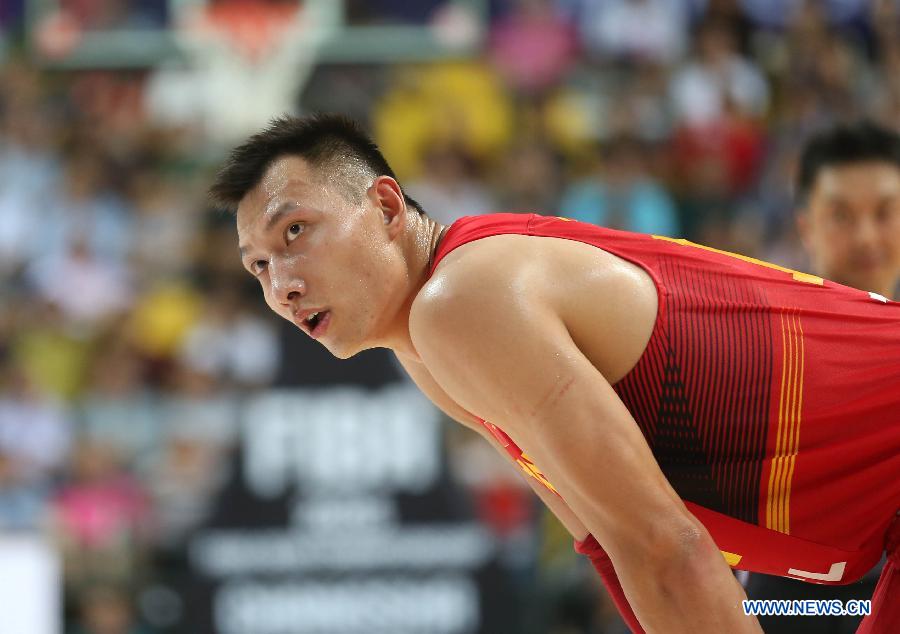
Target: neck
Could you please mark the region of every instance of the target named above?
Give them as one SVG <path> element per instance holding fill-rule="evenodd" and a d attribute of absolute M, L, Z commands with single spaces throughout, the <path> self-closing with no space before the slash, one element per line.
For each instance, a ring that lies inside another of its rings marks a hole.
<path fill-rule="evenodd" d="M 409 259 L 409 279 L 413 282 L 414 294 L 417 294 L 429 277 L 438 247 L 446 226 L 423 214 L 419 214 L 411 224 L 410 229 L 410 243 L 411 249 Z"/>
<path fill-rule="evenodd" d="M 407 241 L 407 284 L 404 290 L 405 297 L 394 321 L 396 326 L 387 346 L 400 357 L 417 362 L 420 360 L 409 335 L 409 317 L 413 303 L 430 276 L 430 272 L 438 247 L 447 227 L 423 214 L 416 214 L 410 223 Z"/>

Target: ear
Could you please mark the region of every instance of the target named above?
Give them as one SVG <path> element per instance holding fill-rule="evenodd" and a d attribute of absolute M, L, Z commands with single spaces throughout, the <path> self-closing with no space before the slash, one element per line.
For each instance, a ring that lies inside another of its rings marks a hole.
<path fill-rule="evenodd" d="M 405 225 L 407 208 L 401 188 L 395 179 L 384 175 L 376 178 L 367 193 L 380 214 L 381 213 L 383 222 L 392 238 L 399 234 Z"/>

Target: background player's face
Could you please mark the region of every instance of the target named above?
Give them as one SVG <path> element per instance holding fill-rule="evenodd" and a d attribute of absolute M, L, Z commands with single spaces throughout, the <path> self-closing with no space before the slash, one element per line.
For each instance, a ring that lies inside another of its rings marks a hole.
<path fill-rule="evenodd" d="M 797 218 L 801 237 L 817 274 L 846 285 L 891 296 L 900 276 L 900 169 L 893 164 L 880 162 L 869 162 L 825 167 L 820 171 L 810 192 L 807 206 Z"/>
<path fill-rule="evenodd" d="M 316 339 L 338 358 L 347 358 L 364 349 L 378 345 L 394 313 L 390 309 L 402 302 L 401 292 L 392 280 L 401 279 L 404 271 L 395 231 L 390 230 L 372 189 L 359 192 L 359 201 L 352 201 L 300 158 L 288 156 L 277 160 L 266 172 L 258 185 L 247 194 L 238 206 L 237 228 L 244 267 L 259 280 L 267 303 L 271 309 L 306 332 L 311 330 L 296 320 L 295 311 L 321 309 L 328 312 L 327 330 Z"/>

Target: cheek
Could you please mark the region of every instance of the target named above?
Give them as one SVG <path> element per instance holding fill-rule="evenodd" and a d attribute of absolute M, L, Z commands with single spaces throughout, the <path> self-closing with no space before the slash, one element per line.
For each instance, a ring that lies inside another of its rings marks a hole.
<path fill-rule="evenodd" d="M 366 294 L 377 292 L 378 286 L 384 284 L 391 261 L 390 250 L 373 247 L 371 243 L 362 242 L 353 245 L 353 249 L 350 253 L 350 265 L 347 272 L 352 278 L 352 283 L 358 285 L 358 290 Z"/>
<path fill-rule="evenodd" d="M 849 248 L 850 241 L 845 239 L 831 239 L 821 247 L 827 261 L 832 263 L 841 264 L 846 263 L 851 257 L 851 248 Z"/>
<path fill-rule="evenodd" d="M 900 251 L 900 219 L 896 218 L 892 218 L 892 219 L 883 223 L 880 233 L 882 237 L 885 247 L 892 252 Z"/>
<path fill-rule="evenodd" d="M 880 245 L 882 252 L 886 255 L 889 260 L 895 264 L 900 260 L 900 235 L 887 233 L 885 233 Z"/>
<path fill-rule="evenodd" d="M 260 291 L 266 304 L 271 310 L 277 314 L 280 314 L 279 310 L 279 306 L 271 300 L 271 296 L 264 285 L 260 283 Z"/>
<path fill-rule="evenodd" d="M 842 236 L 826 231 L 820 231 L 813 234 L 809 247 L 811 260 L 818 266 L 830 271 L 832 269 L 839 269 L 845 266 L 850 257 L 850 246 L 851 242 L 846 235 Z"/>
<path fill-rule="evenodd" d="M 353 271 L 351 277 L 340 291 L 345 300 L 353 307 L 358 327 L 365 331 L 373 326 L 389 302 L 389 298 L 385 283 L 386 276 L 384 269 L 379 267 L 379 262 L 369 253 L 369 260 L 365 262 L 366 266 L 360 266 Z"/>
<path fill-rule="evenodd" d="M 817 257 L 828 260 L 834 259 L 834 255 L 843 250 L 840 245 L 846 242 L 846 235 L 841 238 L 840 231 L 836 226 L 828 226 L 824 227 L 818 227 L 816 231 L 811 232 L 811 246 Z"/>
<path fill-rule="evenodd" d="M 348 280 L 347 289 L 353 288 L 353 296 L 348 298 L 355 303 L 357 308 L 360 312 L 360 316 L 364 317 L 371 313 L 377 312 L 376 305 L 380 300 L 380 294 L 379 275 L 377 270 L 372 266 L 367 266 L 354 271 L 353 280 Z"/>

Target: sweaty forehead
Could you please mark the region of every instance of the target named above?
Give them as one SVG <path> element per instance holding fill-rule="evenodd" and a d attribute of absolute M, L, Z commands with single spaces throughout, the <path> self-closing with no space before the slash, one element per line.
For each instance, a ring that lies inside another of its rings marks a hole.
<path fill-rule="evenodd" d="M 253 193 L 261 200 L 267 203 L 281 195 L 299 196 L 325 190 L 318 170 L 302 158 L 295 156 L 285 156 L 277 159 L 267 168 L 257 186 L 248 193 L 248 197 Z"/>
<path fill-rule="evenodd" d="M 314 168 L 303 159 L 295 156 L 286 156 L 277 159 L 267 168 L 257 185 L 250 189 L 238 205 L 237 216 L 239 228 L 251 225 L 268 211 L 286 201 L 297 202 L 314 199 L 325 194 L 325 189 L 321 179 Z"/>
<path fill-rule="evenodd" d="M 900 167 L 887 162 L 865 162 L 852 164 L 828 166 L 822 169 L 818 176 L 812 193 L 814 198 L 820 196 L 824 199 L 864 199 L 894 197 L 900 197 Z"/>

